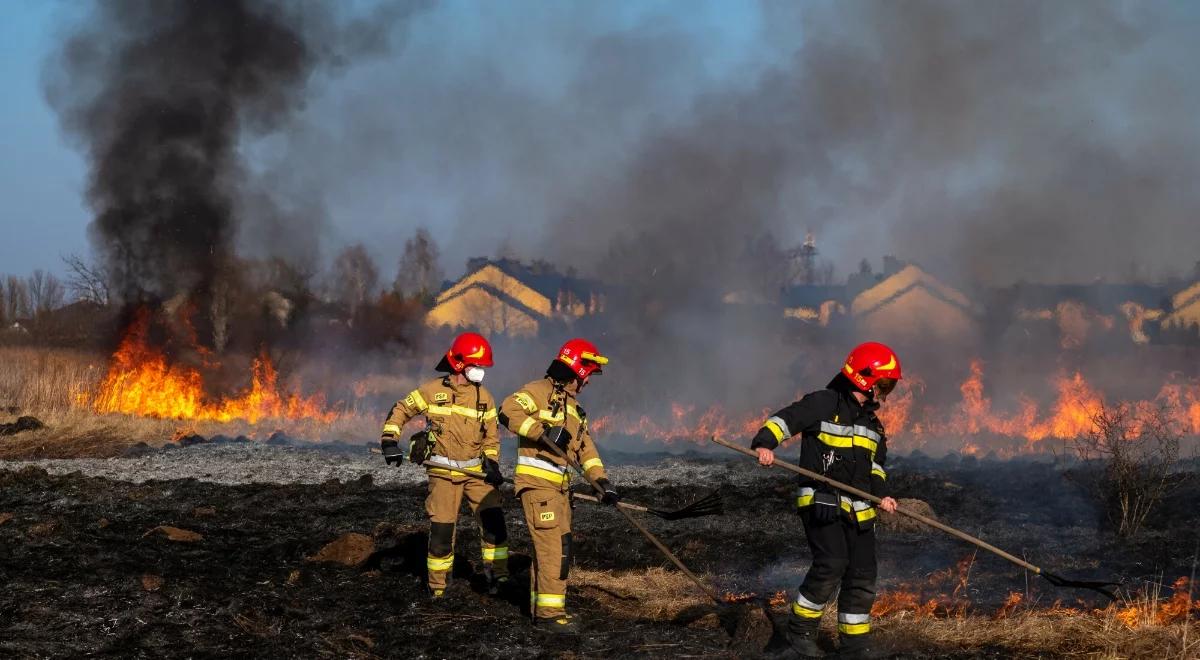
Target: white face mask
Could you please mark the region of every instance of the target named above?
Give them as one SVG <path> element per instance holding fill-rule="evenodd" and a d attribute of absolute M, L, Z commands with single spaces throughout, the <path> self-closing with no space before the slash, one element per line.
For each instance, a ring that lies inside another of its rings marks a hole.
<path fill-rule="evenodd" d="M 465 378 L 472 383 L 478 384 L 482 382 L 485 375 L 485 371 L 483 368 L 476 366 L 468 366 L 464 371 Z"/>

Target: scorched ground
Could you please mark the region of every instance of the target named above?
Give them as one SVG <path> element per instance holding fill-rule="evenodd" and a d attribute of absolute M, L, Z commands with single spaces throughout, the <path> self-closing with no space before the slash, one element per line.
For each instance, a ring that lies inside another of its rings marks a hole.
<path fill-rule="evenodd" d="M 460 534 L 453 584 L 446 603 L 431 604 L 424 595 L 424 477 L 417 468 L 387 468 L 364 448 L 319 449 L 245 444 L 205 445 L 144 453 L 128 458 L 6 463 L 0 472 L 0 656 L 61 657 L 103 653 L 127 656 L 358 657 L 753 657 L 778 645 L 760 613 L 781 621 L 809 558 L 799 526 L 788 506 L 794 483 L 785 474 L 724 457 L 611 457 L 627 500 L 662 508 L 679 507 L 715 488 L 725 497 L 724 516 L 672 522 L 645 520 L 685 562 L 736 603 L 715 611 L 613 512 L 581 501 L 576 508 L 578 553 L 570 598 L 586 629 L 578 639 L 561 639 L 532 631 L 527 620 L 527 537 L 515 499 L 506 500 L 518 589 L 502 598 L 485 596 L 472 569 L 479 547 L 476 534 Z M 1180 490 L 1141 545 L 1120 545 L 1096 529 L 1096 513 L 1051 464 L 1030 461 L 896 460 L 896 493 L 928 501 L 941 518 L 1063 572 L 1092 576 L 1122 575 L 1135 587 L 1138 579 L 1188 574 L 1198 534 L 1192 526 L 1171 525 L 1169 511 L 1188 510 L 1197 498 L 1195 488 Z M 1082 594 L 1055 592 L 1010 566 L 927 531 L 890 525 L 879 540 L 882 603 L 892 607 L 879 622 L 881 640 L 899 657 L 1038 657 L 1066 650 L 1105 652 L 1105 639 L 1059 639 L 1055 648 L 1038 648 L 1029 635 L 973 637 L 968 628 L 1060 604 L 1059 628 L 1103 605 Z M 1123 637 L 1120 657 L 1156 657 L 1170 640 L 1148 634 Z M 354 532 L 338 557 L 359 565 L 312 561 L 327 544 Z M 963 628 L 957 635 L 931 634 L 930 622 Z M 1021 594 L 1019 607 L 1004 607 L 1012 592 Z"/>

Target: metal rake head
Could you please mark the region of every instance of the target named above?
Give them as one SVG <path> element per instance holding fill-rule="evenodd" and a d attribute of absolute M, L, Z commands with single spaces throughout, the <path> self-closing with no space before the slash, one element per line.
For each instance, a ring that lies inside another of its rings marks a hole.
<path fill-rule="evenodd" d="M 723 504 L 719 491 L 714 491 L 706 496 L 676 511 L 664 511 L 651 509 L 649 512 L 656 516 L 666 520 L 675 520 L 713 515 L 720 515 L 723 511 Z"/>
<path fill-rule="evenodd" d="M 1056 587 L 1075 588 L 1085 589 L 1094 591 L 1104 595 L 1112 601 L 1116 601 L 1118 597 L 1107 587 L 1112 587 L 1119 586 L 1119 583 L 1108 581 L 1095 581 L 1073 580 L 1042 570 L 1039 574 Z"/>

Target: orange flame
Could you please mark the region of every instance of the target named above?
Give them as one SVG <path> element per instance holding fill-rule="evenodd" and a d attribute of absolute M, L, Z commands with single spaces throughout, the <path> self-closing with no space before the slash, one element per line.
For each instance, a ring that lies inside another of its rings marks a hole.
<path fill-rule="evenodd" d="M 263 419 L 306 419 L 327 422 L 337 419 L 338 413 L 326 410 L 323 396 L 306 397 L 280 391 L 277 371 L 265 352 L 253 361 L 250 388 L 235 396 L 214 401 L 207 395 L 201 373 L 196 368 L 170 363 L 163 353 L 147 341 L 148 323 L 143 318 L 134 322 L 111 358 L 107 372 L 95 396 L 81 395 L 79 402 L 101 413 L 117 413 L 162 418 L 226 422 L 241 419 L 254 424 Z"/>

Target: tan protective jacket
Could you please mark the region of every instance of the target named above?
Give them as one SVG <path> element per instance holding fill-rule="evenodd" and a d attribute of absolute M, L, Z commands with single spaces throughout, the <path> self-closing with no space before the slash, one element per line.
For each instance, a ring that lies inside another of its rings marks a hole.
<path fill-rule="evenodd" d="M 518 435 L 518 459 L 514 479 L 517 493 L 529 488 L 547 488 L 564 491 L 569 487 L 569 467 L 542 440 L 547 428 L 562 425 L 572 436 L 566 452 L 571 461 L 582 468 L 590 479 L 606 478 L 604 467 L 588 430 L 585 412 L 578 406 L 573 392 L 557 386 L 551 378 L 547 377 L 529 383 L 502 402 L 500 417 L 505 426 Z"/>
<path fill-rule="evenodd" d="M 414 417 L 424 414 L 429 424 L 431 434 L 436 443 L 430 463 L 437 463 L 437 456 L 447 458 L 454 464 L 475 462 L 475 470 L 481 455 L 498 460 L 500 446 L 496 411 L 493 398 L 486 388 L 472 384 L 458 385 L 448 376 L 426 382 L 394 405 L 383 427 L 382 438 L 399 440 L 403 426 Z M 450 474 L 447 470 L 430 469 L 431 474 Z"/>

